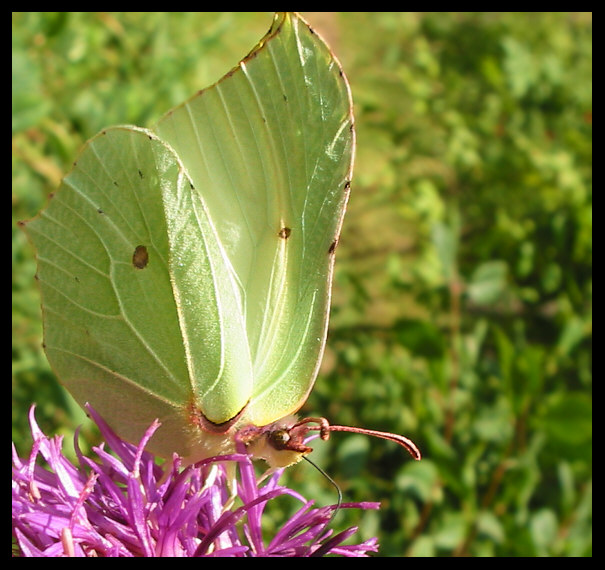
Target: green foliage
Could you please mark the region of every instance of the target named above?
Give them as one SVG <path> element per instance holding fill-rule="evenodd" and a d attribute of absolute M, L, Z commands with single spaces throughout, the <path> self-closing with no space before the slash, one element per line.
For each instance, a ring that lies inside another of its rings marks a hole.
<path fill-rule="evenodd" d="M 352 85 L 358 133 L 357 163 L 349 208 L 338 250 L 330 336 L 322 370 L 304 412 L 324 415 L 333 422 L 402 433 L 414 439 L 425 455 L 419 464 L 389 443 L 335 433 L 328 444 L 315 443 L 314 459 L 341 484 L 346 500 L 381 500 L 384 508 L 357 521 L 364 535 L 379 535 L 382 555 L 583 556 L 592 554 L 592 344 L 592 17 L 576 13 L 307 13 L 306 17 L 326 38 L 341 61 Z M 103 127 L 124 122 L 150 126 L 168 108 L 214 80 L 246 53 L 270 25 L 270 14 L 17 13 L 13 15 L 13 219 L 31 218 L 55 189 L 81 144 Z M 22 232 L 13 229 L 13 437 L 22 453 L 27 449 L 25 410 L 35 400 L 43 428 L 64 432 L 83 420 L 56 383 L 41 351 L 41 329 L 33 253 Z M 304 463 L 289 470 L 290 484 L 323 503 L 334 502 L 334 491 Z M 350 515 L 342 512 L 335 525 Z"/>

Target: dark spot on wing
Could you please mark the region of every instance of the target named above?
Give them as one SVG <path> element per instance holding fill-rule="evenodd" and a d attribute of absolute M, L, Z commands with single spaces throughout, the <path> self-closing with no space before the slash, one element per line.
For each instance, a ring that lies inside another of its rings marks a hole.
<path fill-rule="evenodd" d="M 283 227 L 283 229 L 282 227 L 278 233 L 278 236 L 283 239 L 287 239 L 290 237 L 292 229 L 288 227 Z"/>
<path fill-rule="evenodd" d="M 135 248 L 132 259 L 133 266 L 138 269 L 144 269 L 147 265 L 149 261 L 149 257 L 147 249 L 145 245 L 140 245 Z"/>

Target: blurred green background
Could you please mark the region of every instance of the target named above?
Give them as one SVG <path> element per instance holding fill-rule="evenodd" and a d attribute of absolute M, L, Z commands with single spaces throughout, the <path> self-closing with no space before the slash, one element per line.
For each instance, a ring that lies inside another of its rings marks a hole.
<path fill-rule="evenodd" d="M 584 13 L 302 13 L 330 43 L 350 79 L 355 104 L 358 144 L 354 184 L 337 256 L 329 345 L 319 378 L 303 413 L 322 414 L 334 422 L 407 434 L 422 448 L 424 459 L 417 463 L 393 443 L 337 433 L 328 443 L 315 443 L 314 459 L 340 483 L 346 500 L 382 501 L 380 512 L 340 512 L 333 525 L 359 524 L 362 538 L 378 535 L 383 556 L 587 556 L 592 548 L 592 15 Z M 165 111 L 223 75 L 245 55 L 270 26 L 271 13 L 14 13 L 12 42 L 13 292 L 13 439 L 22 455 L 32 446 L 25 416 L 30 403 L 37 402 L 37 417 L 45 433 L 69 434 L 85 417 L 55 381 L 41 348 L 41 319 L 33 251 L 15 221 L 35 216 L 69 168 L 82 144 L 105 126 L 127 123 L 150 127 Z M 308 464 L 288 469 L 287 483 L 320 504 L 335 502 L 334 490 Z M 87 427 L 82 435 L 94 443 L 94 431 Z"/>

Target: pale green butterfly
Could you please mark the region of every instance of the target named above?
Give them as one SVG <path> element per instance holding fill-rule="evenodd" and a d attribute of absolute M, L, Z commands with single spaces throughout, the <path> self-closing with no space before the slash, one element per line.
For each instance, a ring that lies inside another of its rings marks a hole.
<path fill-rule="evenodd" d="M 277 13 L 268 34 L 226 77 L 166 114 L 152 131 L 127 125 L 106 129 L 89 141 L 45 210 L 24 225 L 36 248 L 44 319 L 44 346 L 53 370 L 80 404 L 89 402 L 123 438 L 136 442 L 156 417 L 162 424 L 148 448 L 164 458 L 176 452 L 192 461 L 232 450 L 235 436 L 247 444 L 250 452 L 276 466 L 288 465 L 312 450 L 303 443 L 308 431 L 316 429 L 325 440 L 331 431 L 360 431 L 399 442 L 417 458 L 421 456 L 413 443 L 401 436 L 328 424 L 322 417 L 297 420 L 291 416 L 305 402 L 316 378 L 326 339 L 334 255 L 349 194 L 355 143 L 351 94 L 341 66 L 323 41 L 297 13 Z"/>

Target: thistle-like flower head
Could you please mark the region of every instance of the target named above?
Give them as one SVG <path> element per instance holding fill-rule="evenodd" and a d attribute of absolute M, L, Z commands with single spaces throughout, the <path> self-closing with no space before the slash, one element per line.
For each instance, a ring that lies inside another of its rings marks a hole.
<path fill-rule="evenodd" d="M 137 446 L 120 439 L 94 410 L 88 406 L 88 412 L 99 427 L 105 443 L 93 449 L 97 456 L 95 460 L 83 455 L 76 442 L 77 466 L 62 453 L 62 436 L 46 437 L 38 427 L 32 406 L 29 414 L 34 447 L 27 459 L 20 459 L 13 445 L 13 533 L 20 556 L 319 556 L 327 554 L 363 556 L 378 549 L 376 538 L 354 545 L 342 544 L 357 531 L 355 526 L 334 535 L 330 525 L 335 506 L 316 508 L 296 492 L 279 484 L 281 468 L 261 483 L 257 478 L 251 460 L 240 442 L 236 453 L 208 459 L 183 468 L 181 458 L 174 455 L 167 474 L 144 448 L 160 424 L 153 423 Z M 261 519 L 268 502 L 281 495 L 288 495 L 302 504 L 299 509 L 269 540 L 263 532 Z M 344 503 L 341 508 L 377 509 L 378 503 Z"/>

